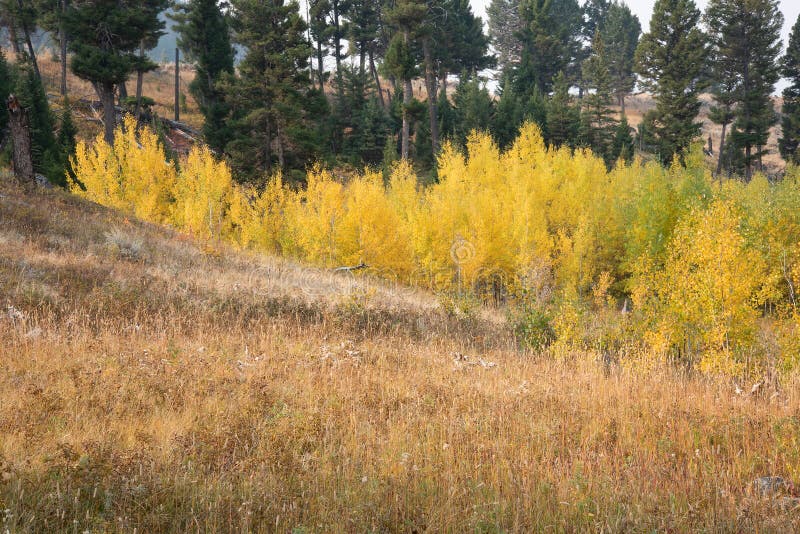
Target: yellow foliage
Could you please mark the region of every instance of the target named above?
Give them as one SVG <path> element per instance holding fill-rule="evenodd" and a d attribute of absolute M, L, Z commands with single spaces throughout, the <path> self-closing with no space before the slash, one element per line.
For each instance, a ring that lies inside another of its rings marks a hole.
<path fill-rule="evenodd" d="M 114 148 L 110 147 L 100 135 L 91 146 L 81 141 L 72 160 L 72 166 L 77 182 L 68 176 L 71 190 L 80 196 L 96 202 L 130 212 L 140 218 L 160 223 L 169 222 L 172 191 L 176 177 L 175 167 L 167 161 L 156 134 L 147 128 L 137 129 L 136 121 L 128 115 L 116 130 Z"/>
<path fill-rule="evenodd" d="M 220 239 L 229 228 L 230 224 L 228 213 L 234 194 L 233 184 L 230 169 L 225 163 L 215 159 L 207 147 L 198 148 L 194 147 L 181 166 L 181 171 L 175 187 L 175 202 L 173 208 L 173 223 L 178 227 L 196 236 L 206 239 Z"/>
<path fill-rule="evenodd" d="M 658 307 L 652 312 L 657 314 L 660 332 L 671 346 L 678 348 L 686 358 L 693 359 L 699 354 L 702 358 L 701 364 L 704 368 L 731 371 L 735 366 L 730 360 L 735 347 L 747 346 L 751 342 L 755 327 L 758 290 L 763 278 L 764 264 L 759 254 L 748 246 L 740 230 L 741 215 L 731 201 L 715 201 L 707 210 L 695 210 L 679 224 L 675 231 L 663 271 L 655 275 L 653 289 L 659 296 Z"/>
<path fill-rule="evenodd" d="M 205 240 L 226 239 L 239 247 L 286 254 L 323 267 L 366 264 L 373 274 L 469 299 L 502 292 L 533 310 L 533 330 L 557 334 L 556 350 L 647 346 L 647 358 L 632 350 L 638 368 L 649 367 L 656 358 L 680 357 L 708 372 L 734 374 L 745 371 L 744 360 L 757 353 L 757 320 L 765 313 L 783 322 L 779 332 L 793 332 L 800 281 L 800 171 L 790 168 L 785 179 L 775 185 L 758 175 L 748 184 L 733 179 L 714 184 L 698 149 L 687 155 L 685 167 L 677 161 L 667 168 L 639 160 L 607 170 L 603 161 L 587 151 L 547 148 L 537 126 L 526 123 L 514 144 L 503 153 L 487 134 L 471 133 L 464 153 L 446 142 L 438 158 L 438 182 L 422 188 L 410 163 L 396 162 L 385 184 L 381 175 L 370 171 L 345 179 L 317 165 L 308 172 L 306 188 L 294 191 L 277 174 L 262 190 L 233 184 L 229 168 L 204 148 L 195 149 L 176 167 L 167 162 L 154 134 L 145 128 L 137 132 L 128 118 L 113 149 L 98 138 L 91 147 L 81 142 L 72 163 L 83 189 L 72 183 L 75 193 L 155 222 L 166 222 Z M 800 350 L 782 333 L 783 369 L 795 367 Z"/>

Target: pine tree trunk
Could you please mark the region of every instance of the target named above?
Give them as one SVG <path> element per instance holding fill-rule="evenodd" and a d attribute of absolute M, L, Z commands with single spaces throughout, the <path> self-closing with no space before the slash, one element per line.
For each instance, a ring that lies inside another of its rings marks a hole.
<path fill-rule="evenodd" d="M 752 146 L 748 143 L 745 147 L 745 160 L 746 164 L 745 173 L 745 179 L 748 184 L 751 180 L 752 174 L 751 163 L 752 151 Z"/>
<path fill-rule="evenodd" d="M 67 51 L 68 37 L 62 21 L 60 32 L 60 48 L 61 62 L 60 67 L 61 71 L 60 73 L 61 77 L 60 82 L 60 93 L 62 96 L 66 96 L 68 91 L 67 84 L 67 61 L 68 49 Z M 62 15 L 66 13 L 68 6 L 68 0 L 62 0 L 61 4 L 62 6 Z"/>
<path fill-rule="evenodd" d="M 334 0 L 332 4 L 333 6 L 334 28 L 335 32 L 334 37 L 334 51 L 336 66 L 337 94 L 339 97 L 340 103 L 343 98 L 343 87 L 344 89 L 341 66 L 341 48 L 340 29 L 339 6 L 339 0 Z"/>
<path fill-rule="evenodd" d="M 282 129 L 279 122 L 276 125 L 276 144 L 279 169 L 282 170 L 285 168 L 285 161 L 283 144 L 282 135 Z"/>
<path fill-rule="evenodd" d="M 21 26 L 30 58 L 36 78 L 41 81 L 42 80 L 38 65 L 38 63 L 35 52 L 33 47 L 29 29 L 24 21 L 25 20 L 21 20 Z M 20 11 L 24 10 L 22 0 L 17 0 Z"/>
<path fill-rule="evenodd" d="M 9 122 L 12 144 L 12 159 L 14 174 L 19 182 L 26 187 L 32 187 L 35 183 L 35 177 L 32 159 L 30 131 L 29 120 L 27 112 L 21 105 L 18 99 L 13 94 L 8 97 L 6 105 L 9 113 Z"/>
<path fill-rule="evenodd" d="M 373 52 L 371 49 L 369 52 L 369 57 L 370 69 L 374 78 L 380 102 L 382 107 L 385 108 L 386 104 L 384 98 L 383 91 L 378 73 L 375 65 Z"/>
<path fill-rule="evenodd" d="M 265 125 L 265 134 L 264 157 L 264 169 L 267 175 L 270 175 L 272 166 L 271 157 L 272 130 L 271 128 L 272 124 L 268 116 Z"/>
<path fill-rule="evenodd" d="M 119 106 L 123 106 L 125 101 L 128 97 L 127 86 L 127 82 L 122 82 L 118 87 Z"/>
<path fill-rule="evenodd" d="M 113 145 L 114 141 L 114 132 L 116 124 L 116 110 L 114 96 L 114 85 L 109 83 L 97 84 L 96 88 L 102 104 L 103 110 L 104 134 L 104 139 L 109 145 Z"/>
<path fill-rule="evenodd" d="M 433 69 L 433 62 L 431 53 L 429 39 L 423 40 L 423 51 L 425 63 L 425 73 L 429 115 L 432 154 L 435 159 L 439 146 L 438 117 L 437 100 L 437 81 Z"/>
<path fill-rule="evenodd" d="M 722 124 L 721 141 L 720 139 L 718 162 L 716 172 L 717 176 L 721 176 L 723 165 L 723 160 L 725 148 L 726 132 L 727 124 L 726 122 Z"/>
<path fill-rule="evenodd" d="M 141 114 L 141 108 L 143 85 L 143 77 L 144 73 L 142 69 L 137 70 L 136 93 L 136 101 L 135 106 L 134 115 L 137 121 L 139 121 Z M 140 58 L 144 58 L 144 44 L 143 40 L 140 44 L 139 54 Z"/>
<path fill-rule="evenodd" d="M 321 42 L 317 42 L 317 58 L 318 64 L 317 68 L 318 72 L 318 78 L 320 86 L 320 90 L 324 95 L 324 56 Z"/>
<path fill-rule="evenodd" d="M 406 79 L 404 82 L 403 107 L 401 142 L 401 158 L 407 160 L 409 155 L 409 147 L 410 127 L 408 113 L 408 107 L 410 106 L 412 93 L 412 83 L 411 79 Z"/>

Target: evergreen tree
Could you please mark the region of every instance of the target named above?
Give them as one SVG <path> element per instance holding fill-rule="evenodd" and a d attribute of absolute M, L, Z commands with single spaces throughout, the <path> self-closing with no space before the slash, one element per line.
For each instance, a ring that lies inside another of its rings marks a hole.
<path fill-rule="evenodd" d="M 583 35 L 590 43 L 594 38 L 595 34 L 603 30 L 612 5 L 609 0 L 586 0 L 583 6 Z"/>
<path fill-rule="evenodd" d="M 636 69 L 641 78 L 643 87 L 651 91 L 656 101 L 656 108 L 644 118 L 654 139 L 657 155 L 661 161 L 669 164 L 675 155 L 682 157 L 693 140 L 700 134 L 700 124 L 696 120 L 700 107 L 699 95 L 706 85 L 704 77 L 704 63 L 708 55 L 707 38 L 698 27 L 700 13 L 692 0 L 656 0 L 649 32 L 643 35 L 636 51 Z"/>
<path fill-rule="evenodd" d="M 471 75 L 496 65 L 496 58 L 488 52 L 490 39 L 483 31 L 483 21 L 473 13 L 469 0 L 439 0 L 435 3 L 429 0 L 429 19 L 433 19 L 435 26 L 434 52 L 435 58 L 441 65 L 443 72 L 457 73 L 466 72 Z"/>
<path fill-rule="evenodd" d="M 492 98 L 477 76 L 462 75 L 461 79 L 454 96 L 454 141 L 464 147 L 468 136 L 472 131 L 486 131 L 491 123 L 494 109 Z"/>
<path fill-rule="evenodd" d="M 316 76 L 320 91 L 324 91 L 324 84 L 327 78 L 327 73 L 325 72 L 324 61 L 328 51 L 328 44 L 330 41 L 332 29 L 328 22 L 328 18 L 331 8 L 329 0 L 309 0 L 308 4 L 309 32 L 314 44 L 314 50 L 316 61 Z"/>
<path fill-rule="evenodd" d="M 216 0 L 191 0 L 178 6 L 179 11 L 175 17 L 178 22 L 176 28 L 180 35 L 179 45 L 187 57 L 195 66 L 195 76 L 189 87 L 204 117 L 203 132 L 206 143 L 216 150 L 223 150 L 231 135 L 226 120 L 229 110 L 218 84 L 224 75 L 233 73 L 235 52 L 231 44 L 228 23 Z"/>
<path fill-rule="evenodd" d="M 401 140 L 401 158 L 406 160 L 409 156 L 410 132 L 411 118 L 409 112 L 413 97 L 412 80 L 417 74 L 417 57 L 413 46 L 413 42 L 427 13 L 427 7 L 423 2 L 416 0 L 399 0 L 389 14 L 392 23 L 397 29 L 387 51 L 385 60 L 386 66 L 391 74 L 403 83 L 403 106 Z"/>
<path fill-rule="evenodd" d="M 633 72 L 635 53 L 641 32 L 641 25 L 638 19 L 631 11 L 627 5 L 615 1 L 609 5 L 603 26 L 600 30 L 605 44 L 605 51 L 610 77 L 612 91 L 624 115 L 625 111 L 625 96 L 633 90 L 637 78 Z"/>
<path fill-rule="evenodd" d="M 67 38 L 64 26 L 64 14 L 69 5 L 69 0 L 30 0 L 31 5 L 35 7 L 36 13 L 36 26 L 46 30 L 53 39 L 59 45 L 60 55 L 59 59 L 61 68 L 60 85 L 60 92 L 62 96 L 66 96 L 67 88 L 66 78 L 67 72 Z"/>
<path fill-rule="evenodd" d="M 431 136 L 432 158 L 438 153 L 439 144 L 438 91 L 438 77 L 446 78 L 448 72 L 461 72 L 474 73 L 493 64 L 495 59 L 487 54 L 488 40 L 483 31 L 481 20 L 473 15 L 469 0 L 427 0 L 427 11 L 420 33 L 423 55 L 425 80 L 428 99 L 429 129 Z"/>
<path fill-rule="evenodd" d="M 357 165 L 361 164 L 376 165 L 381 162 L 386 141 L 388 136 L 390 123 L 388 116 L 378 100 L 368 76 L 360 72 L 360 68 L 355 69 L 345 66 L 343 74 L 345 83 L 344 106 L 348 112 L 347 121 L 350 126 L 344 138 L 343 153 L 349 161 Z"/>
<path fill-rule="evenodd" d="M 519 36 L 523 29 L 523 22 L 521 12 L 520 0 L 492 0 L 487 9 L 487 14 L 489 18 L 489 36 L 493 45 L 498 54 L 498 66 L 500 70 L 509 72 L 520 63 L 522 51 L 522 44 Z"/>
<path fill-rule="evenodd" d="M 783 19 L 776 0 L 751 0 L 744 2 L 737 0 L 711 0 L 706 16 L 711 38 L 715 76 L 719 84 L 720 102 L 725 110 L 731 99 L 735 102 L 733 128 L 729 141 L 735 150 L 743 152 L 743 162 L 746 180 L 751 178 L 754 165 L 760 164 L 767 142 L 771 125 L 775 123 L 776 118 L 772 105 L 771 94 L 780 75 L 780 68 L 777 61 L 781 46 L 780 35 Z"/>
<path fill-rule="evenodd" d="M 613 102 L 611 86 L 611 79 L 606 58 L 604 44 L 599 31 L 593 40 L 591 56 L 586 60 L 583 66 L 583 79 L 588 91 L 583 97 L 582 122 L 582 129 L 581 136 L 584 143 L 592 149 L 594 153 L 603 158 L 609 167 L 613 164 L 618 154 L 614 154 L 613 147 L 617 124 L 610 106 Z"/>
<path fill-rule="evenodd" d="M 491 129 L 494 137 L 501 149 L 507 149 L 514 141 L 524 120 L 524 107 L 520 98 L 516 93 L 509 77 L 505 77 L 501 86 L 500 92 L 493 123 Z"/>
<path fill-rule="evenodd" d="M 7 21 L 16 54 L 31 65 L 31 69 L 37 78 L 41 79 L 37 58 L 32 41 L 32 35 L 35 30 L 41 14 L 37 8 L 42 7 L 39 2 L 16 0 L 0 0 L 0 10 L 3 14 L 3 18 Z"/>
<path fill-rule="evenodd" d="M 629 125 L 626 115 L 622 114 L 621 119 L 618 124 L 616 130 L 612 150 L 612 157 L 614 161 L 621 160 L 629 164 L 633 159 L 635 151 L 635 144 L 634 139 L 631 133 L 632 129 Z"/>
<path fill-rule="evenodd" d="M 800 16 L 797 21 L 792 30 L 786 52 L 782 62 L 784 77 L 788 79 L 789 85 L 783 90 L 782 123 L 782 136 L 779 142 L 780 152 L 785 162 L 800 166 L 800 24 Z"/>
<path fill-rule="evenodd" d="M 576 146 L 580 121 L 580 109 L 573 104 L 569 92 L 569 85 L 563 72 L 558 74 L 554 80 L 554 91 L 547 103 L 546 118 L 547 129 L 545 138 L 548 143 L 556 147 L 567 146 L 572 148 Z"/>
<path fill-rule="evenodd" d="M 522 11 L 524 26 L 520 36 L 523 46 L 520 64 L 513 73 L 516 94 L 530 94 L 537 90 L 542 94 L 549 94 L 552 90 L 553 78 L 560 72 L 564 72 L 570 80 L 576 80 L 580 76 L 582 11 L 577 0 L 524 0 Z"/>
<path fill-rule="evenodd" d="M 31 66 L 26 63 L 19 66 L 16 77 L 16 85 L 14 92 L 27 112 L 30 126 L 31 144 L 31 153 L 35 172 L 44 175 L 51 183 L 63 186 L 66 185 L 64 176 L 63 157 L 55 135 L 55 121 L 48 102 L 42 83 Z"/>
<path fill-rule="evenodd" d="M 439 129 L 442 139 L 452 139 L 455 133 L 455 125 L 456 121 L 455 110 L 452 104 L 444 91 L 439 93 L 439 102 L 437 107 L 439 112 Z"/>
<path fill-rule="evenodd" d="M 314 143 L 313 127 L 309 123 L 309 117 L 319 110 L 321 93 L 309 91 L 308 61 L 311 51 L 305 37 L 306 25 L 299 13 L 299 5 L 293 0 L 286 4 L 281 0 L 266 2 L 259 0 L 232 0 L 231 5 L 236 39 L 247 51 L 239 67 L 240 76 L 227 84 L 234 116 L 235 135 L 226 148 L 239 177 L 257 178 L 271 175 L 273 171 L 300 167 L 307 161 L 308 151 Z"/>
<path fill-rule="evenodd" d="M 337 94 L 341 100 L 344 87 L 342 65 L 342 61 L 349 55 L 343 45 L 343 41 L 346 40 L 349 33 L 349 22 L 347 19 L 352 5 L 350 0 L 328 0 L 330 5 L 329 18 L 330 16 L 329 28 L 329 32 L 331 47 L 331 51 L 335 61 L 336 67 Z"/>
<path fill-rule="evenodd" d="M 370 52 L 375 49 L 376 41 L 378 37 L 379 25 L 379 18 L 380 2 L 377 0 L 351 0 L 349 32 L 349 37 L 358 56 L 358 72 L 361 77 L 367 78 L 367 62 Z"/>
<path fill-rule="evenodd" d="M 74 53 L 71 62 L 72 71 L 79 77 L 91 82 L 103 105 L 104 135 L 107 142 L 113 143 L 116 118 L 114 96 L 117 86 L 125 82 L 131 73 L 143 68 L 143 60 L 135 53 L 145 37 L 161 30 L 165 24 L 159 19 L 159 13 L 169 4 L 168 0 L 86 0 L 81 2 L 73 2 L 65 13 L 64 30 L 70 37 L 69 47 Z"/>
<path fill-rule="evenodd" d="M 726 139 L 728 126 L 732 123 L 735 117 L 734 108 L 736 101 L 736 90 L 732 76 L 725 72 L 729 65 L 723 62 L 712 61 L 712 67 L 713 75 L 711 92 L 716 103 L 710 107 L 709 118 L 712 122 L 721 126 L 721 136 L 718 148 L 718 157 L 716 174 L 720 174 L 724 167 L 730 168 L 730 162 L 725 159 L 729 154 Z"/>

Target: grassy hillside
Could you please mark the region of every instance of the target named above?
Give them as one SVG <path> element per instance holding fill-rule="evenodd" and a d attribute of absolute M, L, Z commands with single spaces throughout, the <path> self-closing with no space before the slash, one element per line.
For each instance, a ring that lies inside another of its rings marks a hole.
<path fill-rule="evenodd" d="M 767 474 L 800 480 L 800 388 L 789 383 L 780 391 L 737 393 L 733 382 L 687 377 L 667 368 L 644 374 L 598 363 L 580 355 L 559 363 L 517 350 L 500 311 L 490 309 L 470 319 L 448 317 L 431 294 L 301 266 L 271 257 L 242 255 L 220 246 L 198 245 L 185 237 L 58 192 L 28 194 L 0 185 L 0 506 L 4 528 L 12 532 L 197 532 L 534 531 L 798 531 L 800 512 L 787 491 L 761 496 L 752 481 Z"/>

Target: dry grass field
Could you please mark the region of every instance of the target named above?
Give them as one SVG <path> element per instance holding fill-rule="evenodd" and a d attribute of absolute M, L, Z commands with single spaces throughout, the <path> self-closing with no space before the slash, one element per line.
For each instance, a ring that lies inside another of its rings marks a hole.
<path fill-rule="evenodd" d="M 174 64 L 162 64 L 155 70 L 144 75 L 143 82 L 143 95 L 151 98 L 156 102 L 152 110 L 160 116 L 171 119 L 174 115 L 174 99 L 175 75 Z M 202 116 L 189 90 L 189 85 L 194 77 L 194 69 L 184 64 L 181 69 L 181 92 L 185 97 L 185 106 L 181 111 L 181 121 L 195 128 L 202 127 Z M 44 84 L 48 93 L 54 94 L 58 92 L 60 81 L 60 62 L 49 52 L 41 51 L 38 57 L 38 61 Z M 97 100 L 97 95 L 90 83 L 78 78 L 68 71 L 67 81 L 68 95 L 73 101 L 78 99 Z M 86 137 L 94 135 L 100 131 L 100 126 L 96 123 L 88 123 L 79 120 L 78 124 L 82 127 L 82 134 Z M 134 75 L 127 83 L 129 96 L 135 96 L 136 80 Z M 6 57 L 13 59 L 13 53 L 9 50 L 4 50 Z M 60 108 L 60 102 L 55 102 L 54 108 L 58 114 Z"/>
<path fill-rule="evenodd" d="M 622 368 L 606 370 L 587 355 L 559 359 L 518 351 L 500 310 L 486 310 L 472 318 L 449 318 L 430 294 L 297 265 L 285 260 L 238 253 L 218 245 L 202 245 L 171 231 L 134 220 L 60 192 L 25 194 L 6 184 L 0 187 L 0 518 L 3 532 L 798 532 L 800 509 L 790 490 L 761 495 L 752 481 L 769 474 L 800 481 L 800 383 L 761 394 L 737 394 L 731 381 L 686 376 L 671 368 L 644 373 Z"/>

